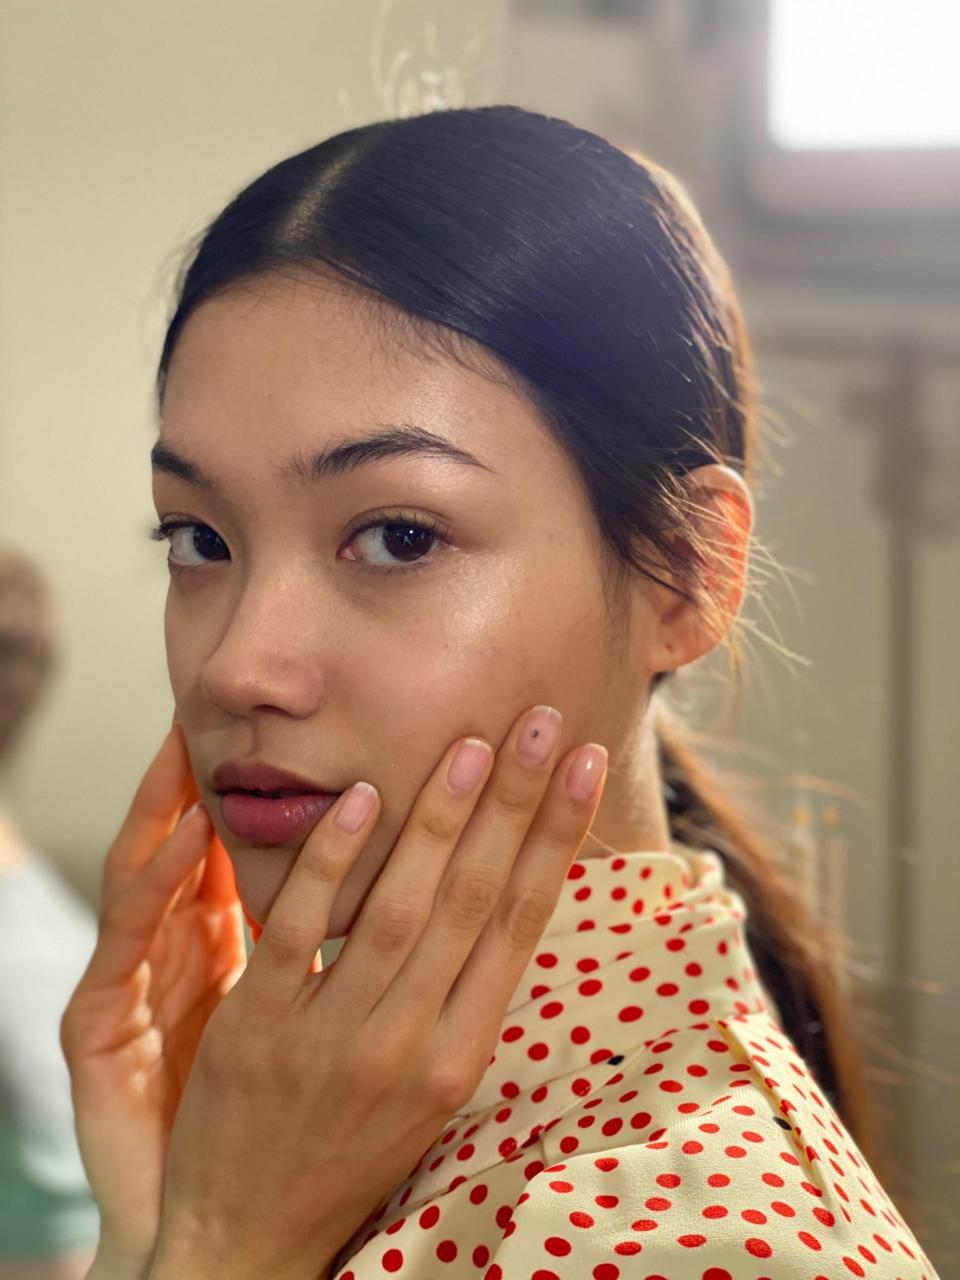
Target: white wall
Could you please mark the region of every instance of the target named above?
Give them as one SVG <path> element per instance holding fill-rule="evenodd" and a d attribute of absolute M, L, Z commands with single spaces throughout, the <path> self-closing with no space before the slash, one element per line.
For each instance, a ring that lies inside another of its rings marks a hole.
<path fill-rule="evenodd" d="M 269 164 L 347 127 L 428 107 L 436 90 L 474 105 L 497 100 L 506 0 L 473 0 L 461 9 L 437 0 L 230 0 L 167 0 L 162 4 L 107 0 L 0 0 L 0 536 L 37 555 L 54 577 L 63 608 L 65 661 L 58 679 L 3 790 L 28 833 L 91 898 L 97 893 L 102 856 L 172 715 L 162 642 L 162 610 L 166 581 L 163 550 L 145 537 L 152 519 L 148 455 L 155 431 L 150 389 L 174 272 L 186 242 L 243 185 Z"/>

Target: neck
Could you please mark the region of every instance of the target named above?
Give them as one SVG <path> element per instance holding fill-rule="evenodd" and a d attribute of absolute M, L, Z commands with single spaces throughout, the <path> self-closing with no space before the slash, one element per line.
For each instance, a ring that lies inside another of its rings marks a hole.
<path fill-rule="evenodd" d="M 664 798 L 657 739 L 652 715 L 643 715 L 631 735 L 619 745 L 616 755 L 612 751 L 608 765 L 608 774 L 601 803 L 579 855 L 580 858 L 606 857 L 612 852 L 663 851 L 670 848 L 671 840 L 668 809 Z"/>

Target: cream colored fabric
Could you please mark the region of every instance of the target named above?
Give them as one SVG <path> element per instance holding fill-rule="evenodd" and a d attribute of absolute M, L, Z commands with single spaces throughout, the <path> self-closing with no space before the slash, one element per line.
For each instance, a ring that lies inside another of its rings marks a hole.
<path fill-rule="evenodd" d="M 745 941 L 744 900 L 726 884 L 719 854 L 673 847 L 665 853 L 640 852 L 574 862 L 554 915 L 505 1016 L 498 1048 L 473 1098 L 390 1198 L 337 1257 L 336 1280 L 381 1280 L 385 1277 L 515 1280 L 839 1280 L 862 1276 L 875 1280 L 937 1280 L 935 1271 L 769 1008 Z"/>

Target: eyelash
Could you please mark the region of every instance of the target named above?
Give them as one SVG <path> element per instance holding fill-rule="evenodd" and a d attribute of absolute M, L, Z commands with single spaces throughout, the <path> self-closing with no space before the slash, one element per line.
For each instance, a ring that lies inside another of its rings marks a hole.
<path fill-rule="evenodd" d="M 441 544 L 448 545 L 449 529 L 440 521 L 430 517 L 415 517 L 402 511 L 387 518 L 382 517 L 369 521 L 352 532 L 347 545 L 351 543 L 363 533 L 371 529 L 398 526 L 432 534 Z M 199 521 L 175 518 L 161 521 L 149 533 L 150 540 L 169 540 L 175 531 L 185 528 L 211 528 Z M 369 571 L 388 574 L 411 573 L 428 566 L 433 556 L 428 552 L 422 559 L 403 566 L 391 566 L 367 564 L 363 565 Z M 171 570 L 176 572 L 203 567 L 171 564 L 168 556 L 168 563 Z"/>

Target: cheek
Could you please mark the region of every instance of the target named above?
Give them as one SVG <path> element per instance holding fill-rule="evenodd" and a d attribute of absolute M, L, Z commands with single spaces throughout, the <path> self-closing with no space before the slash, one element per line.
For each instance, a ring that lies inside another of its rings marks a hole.
<path fill-rule="evenodd" d="M 168 595 L 164 616 L 164 633 L 168 675 L 175 702 L 179 704 L 185 701 L 198 686 L 199 678 L 206 652 L 202 615 L 195 607 L 192 611 L 176 600 L 171 589 Z"/>

